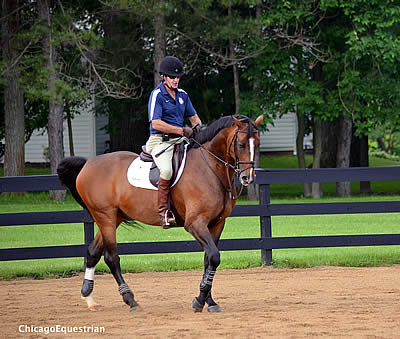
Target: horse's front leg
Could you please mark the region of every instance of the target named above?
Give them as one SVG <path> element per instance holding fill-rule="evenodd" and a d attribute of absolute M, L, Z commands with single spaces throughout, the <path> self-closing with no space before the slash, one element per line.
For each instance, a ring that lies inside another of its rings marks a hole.
<path fill-rule="evenodd" d="M 205 300 L 208 306 L 208 312 L 222 312 L 222 310 L 218 304 L 216 303 L 212 297 L 211 291 L 211 287 L 210 289 Z M 204 256 L 204 270 L 202 283 L 207 280 L 207 274 L 209 274 L 209 260 L 206 254 Z M 195 312 L 201 312 L 203 307 L 201 307 L 201 309 L 197 310 L 197 308 L 192 305 Z M 218 242 L 215 242 L 215 243 L 217 247 Z M 197 300 L 195 298 L 194 303 L 195 304 L 196 304 L 195 300 Z"/>
<path fill-rule="evenodd" d="M 203 278 L 200 284 L 200 295 L 194 299 L 192 303 L 192 307 L 195 312 L 200 312 L 203 310 L 205 303 L 208 303 L 208 312 L 221 312 L 221 309 L 216 302 L 212 299 L 211 292 L 213 282 L 216 271 L 220 263 L 220 254 L 217 245 L 220 233 L 214 238 L 207 227 L 203 227 L 193 224 L 188 230 L 202 246 L 205 252 L 204 259 L 204 269 Z"/>

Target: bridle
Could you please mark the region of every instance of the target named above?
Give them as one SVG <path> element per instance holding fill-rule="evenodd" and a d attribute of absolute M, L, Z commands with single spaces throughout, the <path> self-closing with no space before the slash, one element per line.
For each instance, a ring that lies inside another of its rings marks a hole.
<path fill-rule="evenodd" d="M 249 169 L 254 169 L 255 167 L 255 161 L 253 160 L 247 161 L 243 161 L 239 160 L 239 157 L 237 153 L 238 133 L 246 133 L 247 135 L 248 131 L 246 130 L 239 130 L 239 128 L 237 128 L 230 144 L 227 152 L 229 153 L 233 143 L 235 158 L 235 163 L 233 168 L 237 177 L 243 172 Z M 243 169 L 240 169 L 240 165 L 245 165 L 243 164 L 247 164 L 250 165 Z M 249 137 L 249 141 L 250 143 L 250 139 Z M 254 155 L 252 158 L 254 159 Z"/>
<path fill-rule="evenodd" d="M 245 171 L 251 169 L 255 168 L 255 160 L 243 161 L 239 159 L 237 147 L 239 133 L 248 133 L 248 130 L 241 130 L 237 128 L 227 150 L 227 154 L 229 154 L 233 144 L 235 160 L 233 165 L 221 158 L 214 154 L 193 138 L 193 142 L 199 146 L 202 157 L 205 162 L 214 175 L 215 175 L 221 184 L 229 194 L 231 199 L 235 200 L 240 196 L 243 190 L 243 185 L 241 182 L 241 188 L 238 195 L 235 197 L 233 193 L 232 186 L 233 179 L 230 178 L 229 168 L 234 171 L 234 176 L 240 178 L 240 174 Z M 203 150 L 204 150 L 224 165 L 226 169 L 226 175 L 228 182 L 229 187 L 227 189 L 224 184 L 220 178 L 211 167 L 208 162 L 204 155 Z M 240 165 L 245 164 L 250 165 L 243 169 L 240 169 Z"/>

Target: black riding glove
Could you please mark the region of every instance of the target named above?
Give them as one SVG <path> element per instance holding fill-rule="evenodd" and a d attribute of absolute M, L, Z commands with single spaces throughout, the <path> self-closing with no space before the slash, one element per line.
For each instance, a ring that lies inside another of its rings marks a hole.
<path fill-rule="evenodd" d="M 193 129 L 189 127 L 183 127 L 183 133 L 185 137 L 190 138 L 193 136 Z"/>
<path fill-rule="evenodd" d="M 197 124 L 193 129 L 195 135 L 196 135 L 201 132 L 201 127 L 203 127 L 199 124 Z"/>

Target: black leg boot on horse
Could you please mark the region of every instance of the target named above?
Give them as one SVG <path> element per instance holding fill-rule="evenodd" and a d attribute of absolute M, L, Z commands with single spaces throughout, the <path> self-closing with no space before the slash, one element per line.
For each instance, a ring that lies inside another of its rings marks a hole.
<path fill-rule="evenodd" d="M 120 259 L 116 252 L 114 254 L 110 254 L 107 249 L 104 253 L 104 260 L 106 264 L 107 264 L 117 283 L 119 288 L 119 292 L 122 297 L 123 301 L 130 307 L 130 313 L 134 313 L 140 310 L 138 303 L 134 300 L 134 294 L 125 281 L 122 276 L 120 265 Z"/>
<path fill-rule="evenodd" d="M 159 181 L 158 190 L 158 204 L 160 220 L 161 220 L 161 224 L 165 230 L 166 229 L 176 226 L 176 223 L 175 218 L 173 214 L 169 209 L 168 202 L 169 191 L 170 187 L 170 180 L 166 180 L 160 177 Z"/>

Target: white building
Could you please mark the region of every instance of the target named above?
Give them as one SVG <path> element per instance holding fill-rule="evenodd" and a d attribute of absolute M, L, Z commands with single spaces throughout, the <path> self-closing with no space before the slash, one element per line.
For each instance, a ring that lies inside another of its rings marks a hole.
<path fill-rule="evenodd" d="M 260 136 L 260 152 L 291 152 L 296 155 L 296 139 L 298 130 L 297 121 L 297 117 L 295 113 L 286 113 L 280 118 L 274 119 L 274 125 L 270 124 L 267 124 L 268 131 L 262 132 Z M 312 137 L 313 136 L 309 135 L 304 137 L 304 147 L 307 149 L 312 149 Z"/>
<path fill-rule="evenodd" d="M 288 151 L 296 153 L 297 120 L 296 113 L 287 113 L 280 118 L 274 119 L 274 125 L 268 123 L 267 126 L 268 130 L 261 133 L 260 138 L 260 152 L 277 152 Z"/>
<path fill-rule="evenodd" d="M 107 146 L 106 142 L 110 139 L 103 127 L 108 124 L 108 118 L 105 116 L 100 116 L 96 117 L 92 112 L 84 110 L 72 120 L 72 135 L 75 155 L 89 158 L 105 152 Z M 39 163 L 48 162 L 45 155 L 48 144 L 48 136 L 46 132 L 36 131 L 25 145 L 25 162 Z M 63 136 L 65 157 L 70 156 L 69 142 L 68 135 L 67 123 L 64 121 L 64 132 Z"/>

